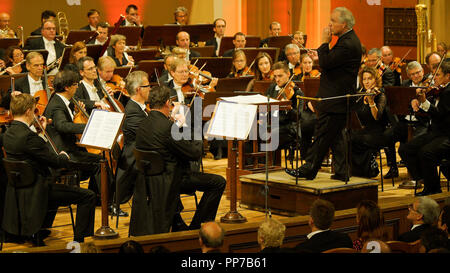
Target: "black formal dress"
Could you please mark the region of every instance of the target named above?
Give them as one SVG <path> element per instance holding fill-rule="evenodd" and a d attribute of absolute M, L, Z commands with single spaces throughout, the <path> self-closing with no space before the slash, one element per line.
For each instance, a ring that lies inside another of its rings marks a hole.
<path fill-rule="evenodd" d="M 77 212 L 74 239 L 79 242 L 84 241 L 84 237 L 93 235 L 95 211 L 95 194 L 89 190 L 62 184 L 53 184 L 53 180 L 51 176 L 50 168 L 71 168 L 71 164 L 65 155 L 58 155 L 49 149 L 44 140 L 31 130 L 25 123 L 18 121 L 13 121 L 4 136 L 4 146 L 6 153 L 8 159 L 13 160 L 26 161 L 31 164 L 37 176 L 35 183 L 32 186 L 15 190 L 8 185 L 6 191 L 5 212 L 3 222 L 3 227 L 8 233 L 27 236 L 37 233 L 42 228 L 51 227 L 56 212 L 48 212 L 48 209 L 55 209 L 59 206 L 73 204 L 77 204 Z M 19 200 L 19 208 L 17 208 L 16 201 L 16 193 Z M 19 211 L 21 217 L 19 225 Z"/>
<path fill-rule="evenodd" d="M 437 167 L 441 159 L 447 156 L 450 152 L 450 84 L 446 84 L 448 85 L 440 91 L 439 95 L 433 98 L 429 98 L 429 109 L 425 112 L 429 114 L 431 118 L 431 125 L 427 133 L 419 136 L 406 143 L 401 143 L 399 150 L 399 154 L 405 162 L 409 172 L 414 180 L 424 179 L 424 193 L 434 193 L 441 192 L 440 180 L 437 171 Z"/>
<path fill-rule="evenodd" d="M 304 177 L 310 179 L 314 179 L 318 171 L 325 156 L 331 147 L 333 154 L 333 161 L 335 173 L 343 177 L 347 177 L 347 171 L 345 167 L 345 146 L 343 129 L 346 127 L 347 99 L 342 99 L 325 100 L 318 102 L 315 108 L 319 113 L 316 127 L 314 141 L 306 157 L 306 163 L 297 171 Z M 356 92 L 356 80 L 361 61 L 362 50 L 360 40 L 352 29 L 339 37 L 334 47 L 331 50 L 328 43 L 322 44 L 318 49 L 319 64 L 321 68 L 320 86 L 317 97 L 322 98 L 327 98 L 344 95 Z"/>
<path fill-rule="evenodd" d="M 134 101 L 130 99 L 125 108 L 125 119 L 122 128 L 124 139 L 124 145 L 118 162 L 118 166 L 116 174 L 116 181 L 118 188 L 118 199 L 121 204 L 127 202 L 132 197 L 138 173 L 135 167 L 135 159 L 133 151 L 135 147 L 136 137 L 136 132 L 143 120 L 147 117 L 147 113 Z"/>
<path fill-rule="evenodd" d="M 143 150 L 150 150 L 159 152 L 164 160 L 165 168 L 164 172 L 160 175 L 144 178 L 140 173 L 136 183 L 130 222 L 129 235 L 135 236 L 169 232 L 175 214 L 179 205 L 179 192 L 200 190 L 204 192 L 190 226 L 192 228 L 199 228 L 202 222 L 214 220 L 226 182 L 221 176 L 201 173 L 191 171 L 189 161 L 199 159 L 202 155 L 202 141 L 188 140 L 175 140 L 171 135 L 173 124 L 163 113 L 153 110 L 141 124 L 136 133 L 136 148 Z M 149 202 L 146 197 L 150 197 Z"/>
<path fill-rule="evenodd" d="M 350 238 L 347 234 L 341 233 L 331 230 L 327 230 L 322 232 L 315 234 L 309 239 L 297 245 L 293 250 L 297 252 L 305 252 L 320 253 L 327 250 L 335 248 L 352 248 L 353 246 L 352 240 Z"/>

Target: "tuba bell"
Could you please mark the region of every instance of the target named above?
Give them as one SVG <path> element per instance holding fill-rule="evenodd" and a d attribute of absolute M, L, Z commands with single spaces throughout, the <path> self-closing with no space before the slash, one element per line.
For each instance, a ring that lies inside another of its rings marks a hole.
<path fill-rule="evenodd" d="M 59 31 L 59 34 L 62 35 L 62 41 L 64 44 L 66 40 L 69 32 L 69 28 L 68 21 L 64 12 L 58 12 L 57 15 L 57 19 Z"/>

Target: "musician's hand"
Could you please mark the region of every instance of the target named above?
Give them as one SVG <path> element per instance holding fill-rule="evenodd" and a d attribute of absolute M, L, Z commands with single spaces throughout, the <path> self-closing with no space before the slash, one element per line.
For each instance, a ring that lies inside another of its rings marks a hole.
<path fill-rule="evenodd" d="M 426 97 L 424 89 L 419 88 L 417 89 L 416 90 L 416 94 L 418 98 L 418 100 L 420 103 L 424 103 L 426 101 Z"/>
<path fill-rule="evenodd" d="M 315 110 L 311 102 L 312 101 L 308 101 L 307 105 L 309 109 L 313 112 L 315 112 Z"/>
<path fill-rule="evenodd" d="M 373 105 L 374 103 L 374 96 L 365 96 L 365 100 L 367 101 L 369 105 Z"/>
<path fill-rule="evenodd" d="M 113 97 L 114 97 L 114 92 L 111 87 L 107 86 L 105 89 L 110 96 Z"/>
<path fill-rule="evenodd" d="M 59 153 L 60 155 L 62 154 L 65 155 L 70 161 L 70 156 L 64 151 L 62 151 Z"/>
<path fill-rule="evenodd" d="M 129 66 L 133 66 L 135 62 L 132 56 L 128 55 L 128 61 L 127 65 Z"/>
<path fill-rule="evenodd" d="M 219 78 L 212 78 L 212 79 L 209 85 L 211 88 L 215 88 L 216 85 L 217 87 L 218 79 Z"/>
<path fill-rule="evenodd" d="M 109 105 L 106 104 L 100 101 L 101 102 L 95 102 L 94 106 L 103 110 L 108 110 L 110 109 Z"/>
<path fill-rule="evenodd" d="M 322 38 L 322 43 L 330 43 L 332 39 L 331 28 L 331 26 L 329 26 L 323 29 Z"/>
<path fill-rule="evenodd" d="M 184 124 L 186 119 L 185 116 L 179 113 L 180 114 L 175 114 L 173 117 L 176 122 L 181 125 L 183 125 Z"/>
<path fill-rule="evenodd" d="M 38 119 L 39 122 L 44 130 L 45 130 L 48 122 L 47 121 L 46 117 L 44 116 L 40 116 Z"/>
<path fill-rule="evenodd" d="M 7 73 L 11 75 L 15 74 L 15 73 L 12 68 L 13 67 L 9 67 L 5 69 Z"/>
<path fill-rule="evenodd" d="M 311 58 L 313 61 L 317 61 L 319 59 L 317 50 L 309 50 L 307 53 Z"/>
<path fill-rule="evenodd" d="M 81 108 L 85 111 L 86 111 L 86 107 L 84 103 L 80 101 L 78 103 Z"/>
<path fill-rule="evenodd" d="M 20 91 L 14 91 L 10 94 L 13 96 L 14 96 L 18 95 L 23 93 Z"/>
<path fill-rule="evenodd" d="M 417 99 L 413 99 L 411 102 L 411 106 L 414 112 L 418 112 L 419 110 L 419 101 Z"/>

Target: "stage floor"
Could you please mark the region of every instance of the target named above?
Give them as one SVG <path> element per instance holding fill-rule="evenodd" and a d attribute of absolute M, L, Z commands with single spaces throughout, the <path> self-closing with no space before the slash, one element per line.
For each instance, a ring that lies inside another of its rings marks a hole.
<path fill-rule="evenodd" d="M 58 212 L 53 226 L 61 226 L 52 228 L 50 236 L 43 241 L 49 246 L 55 246 L 70 243 L 73 239 L 73 233 L 71 225 L 70 214 L 67 209 L 62 209 Z M 409 179 L 405 168 L 400 168 L 400 177 L 395 179 L 395 186 L 393 186 L 390 179 L 385 180 L 384 185 L 384 190 L 382 193 L 380 185 L 378 188 L 378 204 L 394 202 L 412 197 L 414 194 L 414 189 L 399 189 L 398 186 L 404 181 Z M 314 188 L 318 187 L 324 190 L 330 187 L 336 187 L 345 186 L 344 182 L 329 179 L 331 174 L 329 167 L 323 167 L 314 181 L 306 181 L 299 178 L 299 183 L 307 188 Z M 204 168 L 204 172 L 219 174 L 226 178 L 227 159 L 214 160 L 209 152 L 203 162 Z M 265 218 L 267 212 L 247 209 L 238 202 L 237 205 L 238 212 L 246 218 L 248 222 L 262 222 Z M 120 217 L 118 225 L 116 227 L 116 216 L 112 220 L 109 216 L 109 226 L 119 233 L 120 238 L 128 237 L 128 233 L 130 217 Z M 230 210 L 230 201 L 224 193 L 220 203 L 216 218 L 217 221 Z M 33 246 L 29 242 L 23 244 L 5 243 L 2 250 L 10 250 L 24 251 L 28 248 Z M 181 199 L 186 210 L 191 210 L 195 208 L 194 197 L 186 197 Z M 101 207 L 96 207 L 95 226 L 94 231 L 101 227 Z M 182 216 L 188 225 L 193 217 L 194 212 L 183 212 Z M 121 209 L 131 214 L 131 201 L 121 205 Z M 441 180 L 443 192 L 447 193 L 446 180 L 443 176 Z M 383 156 L 383 173 L 386 174 L 388 170 Z M 288 216 L 273 214 L 273 217 L 279 219 L 287 218 Z M 349 183 L 358 183 L 359 179 L 352 178 Z M 275 173 L 269 175 L 275 179 L 280 175 Z M 371 181 L 380 182 L 380 175 Z M 88 182 L 83 182 L 81 186 L 87 188 Z M 295 177 L 286 183 L 295 183 Z M 197 196 L 200 200 L 202 193 L 197 191 Z M 86 242 L 92 241 L 92 238 L 86 238 Z M 225 226 L 234 224 L 222 224 Z M 74 208 L 74 215 L 76 211 Z"/>

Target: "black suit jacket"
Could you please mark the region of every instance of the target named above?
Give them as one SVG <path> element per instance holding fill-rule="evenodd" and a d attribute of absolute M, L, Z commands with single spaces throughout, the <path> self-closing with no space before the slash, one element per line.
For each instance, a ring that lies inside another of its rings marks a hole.
<path fill-rule="evenodd" d="M 42 27 L 40 27 L 30 33 L 31 36 L 38 36 L 42 35 Z"/>
<path fill-rule="evenodd" d="M 34 50 L 45 49 L 45 44 L 43 38 L 43 37 L 35 39 L 29 40 L 28 39 L 28 43 L 25 45 L 25 49 L 30 50 Z M 55 42 L 54 47 L 55 45 L 56 58 L 62 57 L 61 56 L 65 47 L 59 40 L 55 39 Z"/>
<path fill-rule="evenodd" d="M 297 105 L 297 101 L 296 97 L 297 95 L 304 96 L 304 94 L 301 89 L 296 86 L 294 88 L 295 93 L 291 98 L 292 105 L 292 109 L 287 112 L 283 111 L 279 111 L 282 113 L 279 116 L 279 122 L 280 126 L 285 125 L 291 123 L 295 123 L 296 121 Z M 277 85 L 276 83 L 272 83 L 266 91 L 265 95 L 270 97 L 272 98 L 276 98 L 278 94 L 279 91 L 275 90 L 275 89 Z M 303 109 L 303 100 L 300 100 L 299 110 Z M 281 98 L 283 98 L 282 95 Z M 298 117 L 301 118 L 301 116 Z"/>
<path fill-rule="evenodd" d="M 396 84 L 396 77 L 393 71 L 388 67 L 387 68 L 386 66 L 385 71 L 383 71 L 382 81 L 382 85 L 385 86 L 395 86 Z"/>
<path fill-rule="evenodd" d="M 134 236 L 168 232 L 172 223 L 173 217 L 176 210 L 182 176 L 190 173 L 189 160 L 198 160 L 202 154 L 202 142 L 189 140 L 175 140 L 171 134 L 173 122 L 168 119 L 165 115 L 158 111 L 152 110 L 141 124 L 136 134 L 136 148 L 149 151 L 157 151 L 162 157 L 164 161 L 165 171 L 160 175 L 143 178 L 140 174 L 136 182 L 136 187 L 134 196 L 130 222 L 130 230 L 129 235 Z M 147 201 L 147 196 L 151 196 L 149 201 Z"/>
<path fill-rule="evenodd" d="M 423 224 L 413 229 L 400 235 L 399 235 L 398 239 L 399 241 L 408 242 L 414 242 L 420 239 L 421 236 L 423 232 L 427 230 L 427 229 L 431 226 L 427 224 Z"/>
<path fill-rule="evenodd" d="M 199 52 L 192 50 L 190 50 L 189 59 L 190 61 L 192 58 L 201 57 L 201 54 Z"/>
<path fill-rule="evenodd" d="M 84 103 L 86 107 L 87 112 L 90 114 L 94 107 L 95 101 L 91 100 L 89 96 L 89 94 L 86 88 L 82 82 L 80 82 L 76 91 L 75 96 L 76 99 Z M 104 94 L 102 91 L 100 84 L 98 80 L 94 80 L 94 85 L 97 89 L 97 93 L 100 99 L 104 98 Z"/>
<path fill-rule="evenodd" d="M 352 248 L 353 246 L 352 241 L 348 235 L 346 234 L 336 232 L 336 231 L 329 230 L 316 234 L 309 239 L 297 245 L 294 249 L 294 251 L 299 252 L 308 252 L 319 253 L 330 249 L 337 248 Z"/>
<path fill-rule="evenodd" d="M 324 43 L 318 48 L 319 64 L 321 68 L 320 87 L 316 97 L 325 98 L 344 95 L 356 92 L 356 83 L 358 72 L 360 66 L 362 53 L 360 40 L 352 30 L 340 36 L 334 47 L 330 51 L 328 43 Z M 347 103 L 345 99 L 332 100 L 322 101 L 317 104 L 317 109 L 322 112 L 333 113 L 346 113 Z"/>
<path fill-rule="evenodd" d="M 214 57 L 217 57 L 216 53 L 218 46 L 217 41 L 215 37 L 213 37 L 213 38 L 205 42 L 207 43 L 204 45 L 209 46 L 214 46 Z"/>
<path fill-rule="evenodd" d="M 8 159 L 22 161 L 26 161 L 35 169 L 36 178 L 35 182 L 32 186 L 15 190 L 12 186 L 7 185 L 5 197 L 5 213 L 3 221 L 3 228 L 9 233 L 18 235 L 19 233 L 26 236 L 36 233 L 41 227 L 47 212 L 48 198 L 48 192 L 49 190 L 47 177 L 50 177 L 50 168 L 69 168 L 69 163 L 68 158 L 64 155 L 58 155 L 49 149 L 45 141 L 35 133 L 25 124 L 19 121 L 12 121 L 10 126 L 4 135 L 4 147 Z M 19 216 L 21 220 L 21 225 L 19 225 Z M 16 206 L 18 201 L 19 207 Z"/>
<path fill-rule="evenodd" d="M 16 80 L 14 84 L 15 91 L 20 91 L 23 93 L 31 94 L 30 93 L 30 86 L 28 78 L 28 74 L 27 76 L 25 76 Z M 10 102 L 11 98 L 11 89 L 9 89 L 4 99 L 4 103 L 3 101 L 2 104 L 3 106 L 9 109 Z M 43 84 L 43 88 L 47 87 L 46 86 L 45 78 L 43 76 L 41 79 Z"/>
<path fill-rule="evenodd" d="M 439 102 L 437 106 L 435 106 L 435 100 L 431 100 L 431 104 L 428 112 L 431 118 L 431 131 L 436 134 L 441 135 L 445 135 L 450 137 L 450 83 L 444 89 L 440 91 L 439 96 Z"/>
<path fill-rule="evenodd" d="M 91 31 L 90 25 L 87 25 L 81 28 L 79 29 L 82 30 L 86 30 Z"/>
<path fill-rule="evenodd" d="M 232 57 L 235 50 L 234 48 L 232 49 L 230 49 L 224 52 L 223 57 Z"/>

